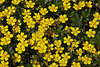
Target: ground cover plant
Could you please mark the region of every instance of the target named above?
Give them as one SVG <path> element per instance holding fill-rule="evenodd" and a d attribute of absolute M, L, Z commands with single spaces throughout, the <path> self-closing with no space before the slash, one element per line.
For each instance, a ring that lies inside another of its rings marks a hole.
<path fill-rule="evenodd" d="M 0 67 L 100 67 L 100 0 L 0 0 Z"/>

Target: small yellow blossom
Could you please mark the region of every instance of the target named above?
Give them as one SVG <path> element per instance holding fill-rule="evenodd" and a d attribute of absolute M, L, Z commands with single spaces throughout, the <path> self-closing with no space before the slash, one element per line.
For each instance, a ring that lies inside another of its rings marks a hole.
<path fill-rule="evenodd" d="M 27 0 L 26 5 L 26 7 L 29 8 L 33 8 L 35 4 L 36 3 L 31 1 L 31 0 L 28 2 Z"/>
<path fill-rule="evenodd" d="M 21 56 L 16 53 L 15 52 L 13 57 L 12 55 L 13 62 L 20 62 L 21 60 Z"/>
<path fill-rule="evenodd" d="M 12 0 L 12 2 L 11 0 L 12 4 L 17 5 L 22 1 L 20 0 Z"/>
<path fill-rule="evenodd" d="M 84 64 L 91 64 L 91 60 L 93 60 L 85 55 L 86 56 L 82 57 L 82 61 L 84 61 Z"/>
<path fill-rule="evenodd" d="M 25 39 L 26 37 L 27 39 L 27 35 L 24 35 L 24 32 L 22 32 L 16 36 L 19 38 L 16 40 L 20 41 L 24 41 Z"/>
<path fill-rule="evenodd" d="M 83 53 L 81 48 L 77 49 L 76 48 L 77 55 L 81 56 L 82 54 Z"/>
<path fill-rule="evenodd" d="M 33 13 L 36 15 L 32 17 L 37 21 L 39 21 L 41 19 L 41 15 L 38 13 Z"/>
<path fill-rule="evenodd" d="M 89 42 L 87 41 L 86 40 L 83 44 L 83 50 L 88 50 L 89 48 Z"/>
<path fill-rule="evenodd" d="M 95 19 L 96 18 L 98 20 L 100 20 L 100 16 L 99 12 L 95 12 L 93 15 Z"/>
<path fill-rule="evenodd" d="M 14 23 L 18 20 L 16 18 L 12 17 L 5 19 L 7 20 L 7 24 L 12 25 L 12 26 L 16 24 Z"/>
<path fill-rule="evenodd" d="M 72 27 L 71 30 L 72 30 L 71 33 L 72 34 L 76 36 L 80 33 L 79 28 L 77 26 L 76 28 Z"/>
<path fill-rule="evenodd" d="M 86 0 L 85 5 L 86 3 L 86 7 L 92 8 L 92 4 L 91 6 L 92 2 L 91 1 L 87 2 Z"/>
<path fill-rule="evenodd" d="M 92 27 L 97 28 L 97 24 L 98 26 L 99 24 L 98 20 L 97 22 L 96 19 L 93 19 L 93 21 L 89 21 L 89 23 L 90 25 L 88 26 Z"/>
<path fill-rule="evenodd" d="M 7 62 L 3 61 L 1 61 L 0 66 L 3 67 L 9 67 L 9 65 L 7 64 L 9 64 L 8 60 Z"/>
<path fill-rule="evenodd" d="M 53 60 L 56 62 L 60 60 L 61 58 L 59 54 L 57 53 L 55 54 L 53 54 Z"/>
<path fill-rule="evenodd" d="M 43 60 L 44 59 L 48 61 L 52 61 L 50 60 L 54 57 L 50 54 L 52 53 L 46 53 L 48 54 L 44 54 Z"/>
<path fill-rule="evenodd" d="M 91 30 L 93 29 L 89 29 L 89 31 L 86 31 L 87 36 L 90 37 L 95 37 L 96 32 L 94 31 Z"/>
<path fill-rule="evenodd" d="M 63 4 L 64 10 L 67 10 L 71 8 L 71 3 L 66 3 L 68 4 L 64 3 Z"/>
<path fill-rule="evenodd" d="M 78 62 L 79 63 L 73 62 L 71 63 L 74 64 L 70 66 L 73 67 L 81 67 L 80 63 Z"/>
<path fill-rule="evenodd" d="M 54 63 L 53 62 L 50 66 L 49 64 L 49 67 L 58 67 L 58 64 Z"/>
<path fill-rule="evenodd" d="M 7 51 L 3 51 L 3 49 L 0 53 L 0 57 L 1 55 L 0 59 L 3 60 L 7 61 L 10 56 Z"/>
<path fill-rule="evenodd" d="M 64 22 L 68 21 L 67 15 L 63 14 L 65 15 L 61 15 L 58 17 L 60 17 L 59 21 L 63 23 L 66 23 Z"/>
<path fill-rule="evenodd" d="M 66 53 L 61 55 L 63 58 L 63 60 L 64 58 L 66 62 L 69 58 L 70 60 L 70 54 L 69 56 L 70 53 L 64 52 Z"/>
<path fill-rule="evenodd" d="M 76 49 L 79 45 L 78 46 L 79 42 L 79 40 L 78 42 L 75 38 L 74 41 L 73 41 L 71 46 L 74 47 L 76 47 Z"/>
<path fill-rule="evenodd" d="M 44 15 L 47 13 L 48 13 L 48 12 L 46 8 L 41 8 L 40 11 L 41 14 Z"/>
<path fill-rule="evenodd" d="M 0 29 L 3 34 L 7 32 L 5 31 L 8 31 L 8 25 L 4 26 L 2 25 L 1 24 Z"/>
<path fill-rule="evenodd" d="M 55 6 L 53 3 L 52 5 L 47 8 L 49 8 L 51 12 L 57 12 L 58 6 Z"/>
<path fill-rule="evenodd" d="M 59 62 L 60 66 L 63 67 L 61 66 L 66 66 L 68 62 L 64 59 L 62 58 Z"/>
<path fill-rule="evenodd" d="M 69 37 L 68 35 L 68 38 L 64 37 L 64 43 L 67 43 L 67 45 L 70 45 L 73 40 L 70 35 Z"/>
<path fill-rule="evenodd" d="M 1 4 L 6 1 L 4 0 L 0 0 L 0 4 Z"/>

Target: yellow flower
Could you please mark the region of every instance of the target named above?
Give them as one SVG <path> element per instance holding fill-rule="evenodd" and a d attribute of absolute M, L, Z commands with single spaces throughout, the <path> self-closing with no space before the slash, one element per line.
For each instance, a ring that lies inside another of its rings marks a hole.
<path fill-rule="evenodd" d="M 95 45 L 89 44 L 89 49 L 87 50 L 91 53 L 96 53 L 96 50 L 94 46 Z"/>
<path fill-rule="evenodd" d="M 25 39 L 26 37 L 27 39 L 27 35 L 24 35 L 24 32 L 22 32 L 16 36 L 19 38 L 16 40 L 20 41 L 24 41 Z"/>
<path fill-rule="evenodd" d="M 8 30 L 8 25 L 4 26 L 2 25 L 1 24 L 0 29 L 3 34 L 7 32 Z"/>
<path fill-rule="evenodd" d="M 52 53 L 48 53 L 44 54 L 44 55 L 43 59 L 48 61 L 52 61 L 50 60 L 54 57 L 50 54 Z"/>
<path fill-rule="evenodd" d="M 17 44 L 20 45 L 21 45 L 25 47 L 28 47 L 28 41 L 26 40 L 24 41 L 22 41 Z"/>
<path fill-rule="evenodd" d="M 56 52 L 54 53 L 62 53 L 64 49 L 64 47 L 57 47 L 59 46 L 55 47 Z"/>
<path fill-rule="evenodd" d="M 82 58 L 79 54 L 78 59 L 80 62 L 82 59 Z"/>
<path fill-rule="evenodd" d="M 70 53 L 64 52 L 66 53 L 61 55 L 63 58 L 63 60 L 64 58 L 66 62 L 69 58 L 70 60 L 70 54 L 69 56 Z"/>
<path fill-rule="evenodd" d="M 99 21 L 98 23 L 97 19 L 93 19 L 93 21 L 89 21 L 89 23 L 90 25 L 88 26 L 92 27 L 97 28 L 97 25 L 99 25 Z"/>
<path fill-rule="evenodd" d="M 13 62 L 20 62 L 21 60 L 21 56 L 16 53 L 15 52 L 13 57 L 12 55 L 12 59 L 14 59 Z"/>
<path fill-rule="evenodd" d="M 6 31 L 8 32 L 4 34 L 7 39 L 8 37 L 8 41 L 10 37 L 11 39 L 13 36 L 14 35 L 9 32 L 11 31 Z"/>
<path fill-rule="evenodd" d="M 96 32 L 94 31 L 91 30 L 93 29 L 89 29 L 89 31 L 86 31 L 87 36 L 90 37 L 95 37 Z"/>
<path fill-rule="evenodd" d="M 81 56 L 82 54 L 83 53 L 81 48 L 77 49 L 76 48 L 77 55 Z"/>
<path fill-rule="evenodd" d="M 20 0 L 12 0 L 12 2 L 11 0 L 12 4 L 17 5 L 22 1 Z"/>
<path fill-rule="evenodd" d="M 7 61 L 10 56 L 7 51 L 3 51 L 3 49 L 0 53 L 0 57 L 1 55 L 0 59 L 3 60 Z"/>
<path fill-rule="evenodd" d="M 57 64 L 53 62 L 50 66 L 49 64 L 49 67 L 58 67 L 58 64 Z"/>
<path fill-rule="evenodd" d="M 20 31 L 20 26 L 15 26 L 17 25 L 13 26 L 12 30 L 16 33 L 20 33 L 21 29 Z"/>
<path fill-rule="evenodd" d="M 92 2 L 91 1 L 87 2 L 86 0 L 85 5 L 86 3 L 86 7 L 92 8 L 92 4 L 91 6 Z"/>
<path fill-rule="evenodd" d="M 35 21 L 31 21 L 33 22 L 28 22 L 27 25 L 29 28 L 34 28 L 35 26 Z"/>
<path fill-rule="evenodd" d="M 54 49 L 53 46 L 55 45 L 51 44 L 47 44 L 47 49 L 49 50 L 53 50 Z"/>
<path fill-rule="evenodd" d="M 68 38 L 64 37 L 64 43 L 67 43 L 67 45 L 70 45 L 73 40 L 70 35 L 69 37 L 68 35 Z"/>
<path fill-rule="evenodd" d="M 48 44 L 48 41 L 46 39 L 48 38 L 45 37 L 41 39 L 40 39 L 38 43 L 38 44 L 42 45 L 40 44 Z"/>
<path fill-rule="evenodd" d="M 46 8 L 41 8 L 39 12 L 43 15 L 44 15 L 49 12 L 47 10 Z"/>
<path fill-rule="evenodd" d="M 78 48 L 76 47 L 80 46 L 78 45 L 79 43 L 80 42 L 75 39 L 72 43 L 72 45 L 70 46 Z"/>
<path fill-rule="evenodd" d="M 65 26 L 65 30 L 68 30 L 68 26 Z"/>
<path fill-rule="evenodd" d="M 29 8 L 33 8 L 35 4 L 35 3 L 30 0 L 29 2 L 26 2 L 26 7 Z"/>
<path fill-rule="evenodd" d="M 57 12 L 58 6 L 55 6 L 53 3 L 52 5 L 47 8 L 49 8 L 51 12 Z"/>
<path fill-rule="evenodd" d="M 39 21 L 41 19 L 41 15 L 38 13 L 33 13 L 36 15 L 32 17 L 37 21 Z"/>
<path fill-rule="evenodd" d="M 85 2 L 83 1 L 79 1 L 78 5 L 80 10 L 81 9 L 84 7 L 85 7 Z"/>
<path fill-rule="evenodd" d="M 56 40 L 55 39 L 54 44 L 56 47 L 60 47 L 62 43 L 61 40 L 56 41 L 58 40 Z"/>
<path fill-rule="evenodd" d="M 8 8 L 8 9 L 11 14 L 14 13 L 15 13 L 15 7 L 13 6 L 9 7 Z"/>
<path fill-rule="evenodd" d="M 16 24 L 14 23 L 18 20 L 16 18 L 12 17 L 5 19 L 7 20 L 7 24 L 12 25 L 12 26 Z"/>
<path fill-rule="evenodd" d="M 60 60 L 61 58 L 59 54 L 57 53 L 55 54 L 53 54 L 53 60 L 56 62 Z"/>
<path fill-rule="evenodd" d="M 67 3 L 63 3 L 64 10 L 67 10 L 71 8 L 71 5 L 70 7 L 71 3 L 69 3 L 65 4 Z"/>
<path fill-rule="evenodd" d="M 89 42 L 87 41 L 83 43 L 83 50 L 88 50 L 89 48 Z"/>
<path fill-rule="evenodd" d="M 59 21 L 63 23 L 66 23 L 64 22 L 68 21 L 67 15 L 63 14 L 65 15 L 61 15 L 58 17 L 60 17 Z"/>
<path fill-rule="evenodd" d="M 25 46 L 21 45 L 23 44 L 19 44 L 18 44 L 16 49 L 15 47 L 15 51 L 17 51 L 20 55 L 24 50 L 25 52 Z"/>
<path fill-rule="evenodd" d="M 84 61 L 84 64 L 91 64 L 91 60 L 93 60 L 85 55 L 86 56 L 82 57 L 82 61 Z"/>
<path fill-rule="evenodd" d="M 4 0 L 0 0 L 0 4 L 1 4 L 6 1 Z"/>
<path fill-rule="evenodd" d="M 6 10 L 2 11 L 3 16 L 6 17 L 10 15 L 11 13 L 10 11 L 10 14 L 8 9 L 4 9 Z"/>
<path fill-rule="evenodd" d="M 23 22 L 26 23 L 27 22 L 28 23 L 33 21 L 33 17 L 32 19 L 31 16 L 24 16 L 23 19 L 24 19 Z"/>
<path fill-rule="evenodd" d="M 100 16 L 99 12 L 95 12 L 93 15 L 95 19 L 96 18 L 98 20 L 100 20 Z"/>
<path fill-rule="evenodd" d="M 43 35 L 44 37 L 44 33 L 43 33 L 39 31 L 37 32 L 35 33 L 37 34 L 33 33 L 32 34 L 32 39 L 35 41 L 39 41 L 42 37 Z"/>
<path fill-rule="evenodd" d="M 79 10 L 79 6 L 76 4 L 75 3 L 73 7 L 75 10 Z"/>
<path fill-rule="evenodd" d="M 48 17 L 45 21 L 47 25 L 52 25 L 54 23 L 54 19 L 52 18 L 48 19 Z"/>
<path fill-rule="evenodd" d="M 70 66 L 73 67 L 81 67 L 80 63 L 78 62 L 79 63 L 73 62 L 71 63 L 74 64 Z"/>
<path fill-rule="evenodd" d="M 31 13 L 29 9 L 26 10 L 25 8 L 24 11 L 22 14 L 23 15 L 27 16 L 26 17 L 31 15 Z"/>
<path fill-rule="evenodd" d="M 76 36 L 81 32 L 77 30 L 79 30 L 79 28 L 78 27 L 74 28 L 73 26 L 71 29 L 72 30 L 71 33 L 72 34 Z"/>
<path fill-rule="evenodd" d="M 73 0 L 71 1 L 76 2 L 78 0 Z"/>
<path fill-rule="evenodd" d="M 61 66 L 66 66 L 68 62 L 64 59 L 62 58 L 59 62 L 60 66 L 63 67 Z"/>
<path fill-rule="evenodd" d="M 2 45 L 7 45 L 11 43 L 11 39 L 7 37 L 4 37 L 0 39 L 1 40 L 0 43 Z"/>
<path fill-rule="evenodd" d="M 1 60 L 0 67 L 9 67 L 8 63 L 9 64 L 8 60 L 7 62 L 3 61 L 2 61 Z"/>
<path fill-rule="evenodd" d="M 44 44 L 40 44 L 42 45 L 38 47 L 39 54 L 40 53 L 45 53 L 47 49 L 47 46 Z"/>
<path fill-rule="evenodd" d="M 28 44 L 30 45 L 34 45 L 35 42 L 31 39 L 28 39 Z"/>
<path fill-rule="evenodd" d="M 41 67 L 41 65 L 37 64 L 36 65 L 34 64 L 33 63 L 33 67 Z"/>

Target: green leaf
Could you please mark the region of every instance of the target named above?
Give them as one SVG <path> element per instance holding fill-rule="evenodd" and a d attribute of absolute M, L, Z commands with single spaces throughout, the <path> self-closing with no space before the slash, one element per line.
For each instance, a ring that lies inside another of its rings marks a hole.
<path fill-rule="evenodd" d="M 96 2 L 100 4 L 100 0 L 96 0 L 98 1 Z"/>
<path fill-rule="evenodd" d="M 27 67 L 31 67 L 32 66 L 28 63 L 27 62 Z"/>
<path fill-rule="evenodd" d="M 61 0 L 56 0 L 56 4 L 57 3 Z"/>
<path fill-rule="evenodd" d="M 84 18 L 86 15 L 85 16 L 85 11 L 82 11 L 81 14 Z"/>
<path fill-rule="evenodd" d="M 62 1 L 55 3 L 56 6 L 61 6 L 62 5 Z"/>
<path fill-rule="evenodd" d="M 96 1 L 94 0 L 89 0 L 92 1 Z"/>
<path fill-rule="evenodd" d="M 96 66 L 97 65 L 100 65 L 100 61 L 95 61 Z"/>
<path fill-rule="evenodd" d="M 82 21 L 83 17 L 81 15 L 80 18 L 78 13 L 75 13 L 72 17 L 71 19 L 72 23 L 71 25 L 74 26 L 78 26 L 79 28 L 82 24 Z"/>
<path fill-rule="evenodd" d="M 100 36 L 98 35 L 96 35 L 96 37 L 94 39 L 98 46 L 99 44 L 100 46 Z"/>

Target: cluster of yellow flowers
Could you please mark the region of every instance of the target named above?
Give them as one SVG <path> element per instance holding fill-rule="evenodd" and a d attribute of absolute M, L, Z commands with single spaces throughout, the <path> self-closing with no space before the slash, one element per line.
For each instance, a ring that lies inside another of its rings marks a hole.
<path fill-rule="evenodd" d="M 46 65 L 48 67 L 62 67 L 66 66 L 75 67 L 79 67 L 83 66 L 81 64 L 83 61 L 84 65 L 91 64 L 93 56 L 95 56 L 100 57 L 100 51 L 96 50 L 95 46 L 92 44 L 90 44 L 90 41 L 81 41 L 84 39 L 81 39 L 79 35 L 82 33 L 83 33 L 80 27 L 69 26 L 70 23 L 69 22 L 70 19 L 68 13 L 66 16 L 66 13 L 62 14 L 60 14 L 55 20 L 55 17 L 53 16 L 48 16 L 50 12 L 51 14 L 55 14 L 60 11 L 59 10 L 60 7 L 63 7 L 63 9 L 61 10 L 67 11 L 73 8 L 76 11 L 81 10 L 84 8 L 89 8 L 91 9 L 93 5 L 92 6 L 92 1 L 79 1 L 77 4 L 77 0 L 61 0 L 62 4 L 59 8 L 56 4 L 52 4 L 47 7 L 41 6 L 40 5 L 38 10 L 36 4 L 38 3 L 32 2 L 36 0 L 28 0 L 30 1 L 24 0 L 13 0 L 11 2 L 12 4 L 13 5 L 9 6 L 0 12 L 0 63 L 0 67 L 8 67 L 11 65 L 9 64 L 16 65 L 18 66 L 16 67 L 28 67 L 27 65 L 25 66 L 25 62 L 30 62 L 30 64 L 34 67 L 41 67 L 44 65 Z M 96 33 L 95 29 L 98 28 L 100 19 L 100 15 L 99 12 L 95 12 L 92 16 L 95 18 L 89 21 L 89 25 L 90 29 L 87 30 L 89 31 L 85 31 L 85 33 L 87 36 L 87 38 L 91 38 L 95 37 Z M 0 5 L 8 1 L 4 0 L 0 0 Z M 18 5 L 21 4 L 26 4 L 18 10 L 20 6 Z M 25 58 L 28 54 L 30 59 Z M 67 26 L 67 21 L 69 24 Z M 72 7 L 72 3 L 74 3 L 73 5 Z M 13 52 L 10 51 L 13 50 Z M 13 64 L 11 63 L 12 61 L 13 63 Z M 33 54 L 36 53 L 35 55 Z M 16 64 L 19 63 L 18 65 Z M 36 5 L 36 9 L 35 7 Z M 41 59 L 42 57 L 42 61 Z"/>

